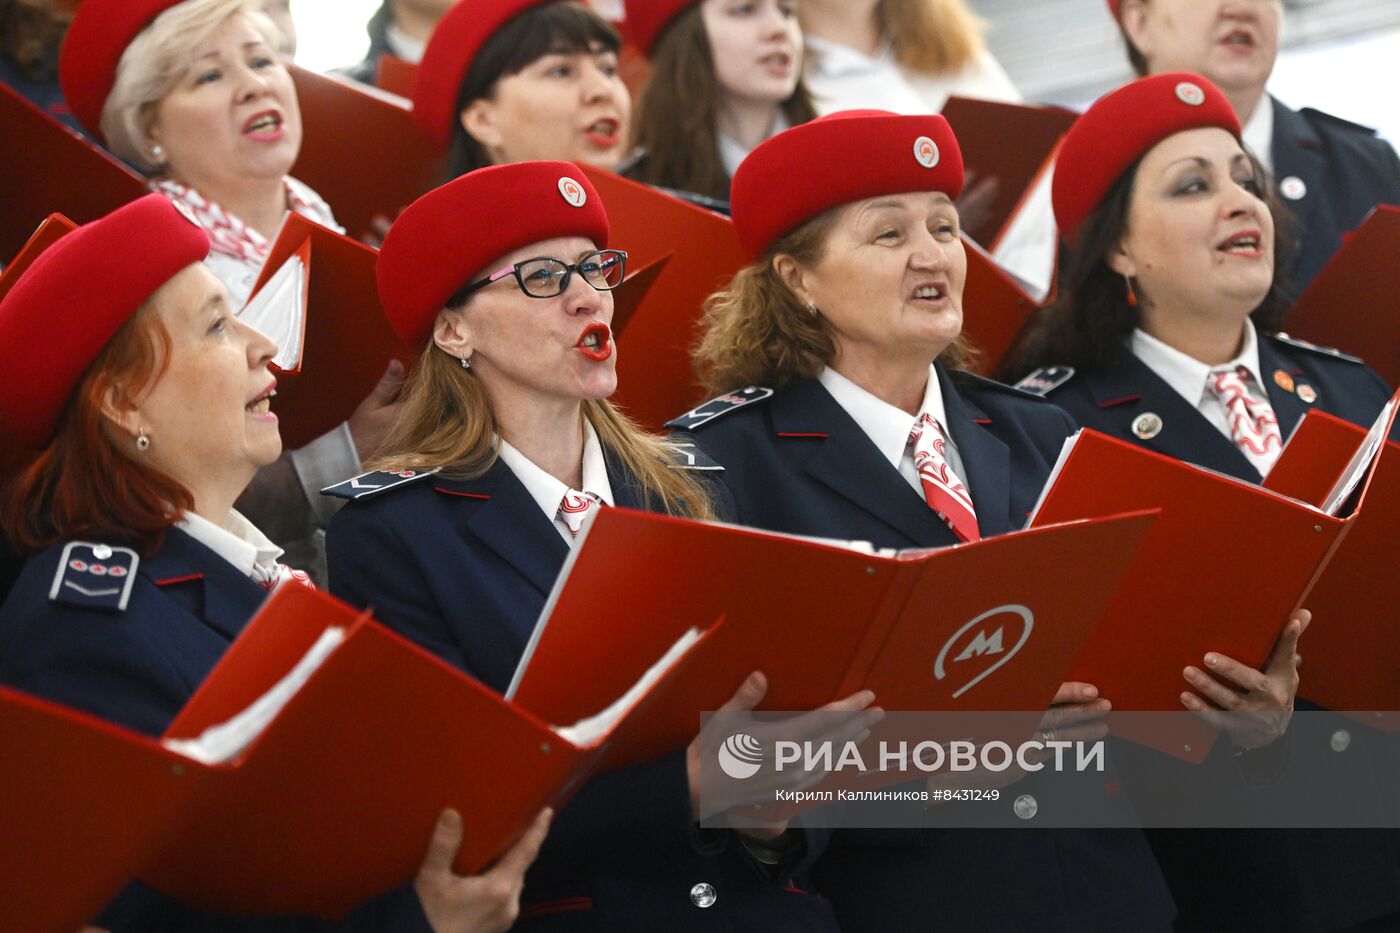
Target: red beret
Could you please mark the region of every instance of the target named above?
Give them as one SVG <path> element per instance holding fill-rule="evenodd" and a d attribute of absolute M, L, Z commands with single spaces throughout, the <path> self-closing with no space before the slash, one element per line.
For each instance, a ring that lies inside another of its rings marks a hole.
<path fill-rule="evenodd" d="M 1136 80 L 1113 91 L 1098 100 L 1075 123 L 1066 136 L 1055 165 L 1052 187 L 1054 213 L 1060 230 L 1066 240 L 1073 242 L 1083 222 L 1096 208 L 1121 175 L 1157 143 L 1181 131 L 1204 127 L 1220 127 L 1239 137 L 1242 133 L 1240 122 L 1227 98 L 1212 82 L 1194 73 L 1166 73 Z"/>
<path fill-rule="evenodd" d="M 457 0 L 435 27 L 417 69 L 413 98 L 413 114 L 416 120 L 444 150 L 450 142 L 452 129 L 458 117 L 457 102 L 461 86 L 475 57 L 485 43 L 506 23 L 529 8 L 558 0 Z"/>
<path fill-rule="evenodd" d="M 764 254 L 775 241 L 826 210 L 875 196 L 918 191 L 940 191 L 955 199 L 962 190 L 964 173 L 960 147 L 947 121 L 940 115 L 904 116 L 877 110 L 841 111 L 778 133 L 755 148 L 740 164 L 731 184 L 731 211 L 742 245 L 755 260 Z"/>
<path fill-rule="evenodd" d="M 0 430 L 32 448 L 41 449 L 50 442 L 64 406 L 92 362 L 121 327 L 152 294 L 184 268 L 204 260 L 211 248 L 205 231 L 163 195 L 150 194 L 62 237 L 34 261 L 0 303 Z"/>
<path fill-rule="evenodd" d="M 485 267 L 509 252 L 550 238 L 584 236 L 603 248 L 611 230 L 602 200 L 581 168 L 570 162 L 517 162 L 483 168 L 462 176 L 422 196 L 401 213 L 384 239 L 377 262 L 377 281 L 382 304 L 392 327 L 407 344 L 417 349 L 427 341 L 436 317 L 450 297 L 471 279 L 488 272 Z"/>
<path fill-rule="evenodd" d="M 699 0 L 625 0 L 625 17 L 623 28 L 630 41 L 649 57 L 657 40 L 668 25 L 682 12 Z"/>
<path fill-rule="evenodd" d="M 75 117 L 94 136 L 101 139 L 100 124 L 103 109 L 115 82 L 119 60 L 132 40 L 161 13 L 185 0 L 82 0 L 67 31 L 60 54 L 59 77 L 64 96 Z"/>

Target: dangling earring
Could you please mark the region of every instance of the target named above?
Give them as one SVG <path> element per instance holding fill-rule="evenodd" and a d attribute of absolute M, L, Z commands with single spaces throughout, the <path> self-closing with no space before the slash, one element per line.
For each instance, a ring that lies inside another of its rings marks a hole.
<path fill-rule="evenodd" d="M 810 300 L 806 302 L 806 308 L 812 317 L 816 317 L 818 314 L 818 309 L 813 301 Z"/>
<path fill-rule="evenodd" d="M 463 355 L 460 360 L 462 368 L 465 370 L 469 370 L 471 368 L 467 356 Z"/>
<path fill-rule="evenodd" d="M 138 429 L 138 437 L 136 438 L 135 445 L 138 450 L 144 452 L 148 450 L 150 446 L 150 438 L 145 434 L 144 429 Z"/>
<path fill-rule="evenodd" d="M 1125 283 L 1127 292 L 1126 297 L 1126 302 L 1129 307 L 1137 308 L 1138 302 L 1130 277 L 1125 274 L 1123 276 Z"/>

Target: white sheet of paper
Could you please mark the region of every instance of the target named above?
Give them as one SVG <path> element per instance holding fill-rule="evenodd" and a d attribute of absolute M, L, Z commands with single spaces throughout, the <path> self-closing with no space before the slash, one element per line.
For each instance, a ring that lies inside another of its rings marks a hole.
<path fill-rule="evenodd" d="M 281 370 L 294 370 L 300 366 L 305 314 L 304 302 L 306 269 L 299 256 L 292 255 L 256 295 L 251 298 L 239 314 L 240 320 L 256 329 L 275 342 L 278 350 L 273 362 Z"/>

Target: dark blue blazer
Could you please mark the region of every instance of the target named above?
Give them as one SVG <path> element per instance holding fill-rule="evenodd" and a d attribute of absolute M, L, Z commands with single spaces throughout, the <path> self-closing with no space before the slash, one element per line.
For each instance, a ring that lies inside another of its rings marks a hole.
<path fill-rule="evenodd" d="M 348 504 L 331 520 L 327 536 L 331 592 L 354 605 L 372 609 L 376 618 L 499 692 L 506 688 L 569 550 L 555 527 L 507 465 L 498 459 L 482 476 L 467 481 L 430 476 Z M 746 853 L 731 832 L 698 832 L 692 819 L 684 757 L 680 752 L 650 763 L 603 775 L 588 782 L 556 818 L 539 858 L 526 879 L 520 930 L 761 931 L 836 930 L 829 905 L 781 879 L 776 881 Z M 610 462 L 609 477 L 617 506 L 646 507 L 636 482 Z M 691 902 L 690 890 L 699 883 L 712 885 L 719 898 L 703 909 Z"/>
<path fill-rule="evenodd" d="M 155 737 L 162 733 L 265 599 L 267 592 L 208 548 L 179 529 L 170 529 L 157 553 L 140 561 L 125 611 L 79 607 L 51 601 L 49 595 L 64 547 L 62 543 L 30 556 L 0 611 L 0 682 L 82 710 Z M 427 921 L 410 886 L 371 902 L 338 927 L 303 918 L 244 918 L 198 914 L 141 884 L 130 885 L 95 922 L 108 930 L 227 930 L 276 931 L 332 929 L 378 930 L 383 929 L 428 930 Z"/>
<path fill-rule="evenodd" d="M 1165 929 L 1173 916 L 1172 902 L 1141 833 L 1134 831 L 937 830 L 924 832 L 838 831 L 816 866 L 817 888 L 834 903 L 843 930 L 859 933 L 930 929 L 965 930 L 1119 931 Z M 804 380 L 690 430 L 707 455 L 725 467 L 721 480 L 734 495 L 743 523 L 782 532 L 870 541 L 877 547 L 933 547 L 955 544 L 952 533 L 817 380 Z M 1064 441 L 1076 428 L 1065 412 L 1017 390 L 962 373 L 949 373 L 938 367 L 949 430 L 958 451 L 984 538 L 1023 528 Z"/>
<path fill-rule="evenodd" d="M 1341 246 L 1343 235 L 1356 228 L 1376 204 L 1400 205 L 1400 162 L 1394 149 L 1371 130 L 1313 109 L 1294 111 L 1270 96 L 1275 121 L 1271 155 L 1276 183 L 1293 176 L 1303 182 L 1307 191 L 1301 199 L 1281 198 L 1298 220 L 1291 233 L 1297 242 L 1295 248 L 1281 259 L 1293 292 L 1300 293 Z"/>
<path fill-rule="evenodd" d="M 1254 929 L 1299 933 L 1339 930 L 1400 911 L 1400 860 L 1394 832 L 1302 830 L 1236 831 L 1153 831 L 1147 834 L 1179 907 L 1178 931 L 1230 931 Z M 1117 364 L 1101 371 L 1079 372 L 1046 395 L 1087 427 L 1157 452 L 1254 483 L 1262 481 L 1259 473 L 1231 441 L 1138 358 L 1128 354 Z M 1286 439 L 1311 406 L 1368 427 L 1391 394 L 1381 377 L 1359 362 L 1319 348 L 1308 348 L 1273 337 L 1260 338 L 1260 371 Z M 1134 771 L 1182 768 L 1179 763 L 1150 751 L 1135 749 L 1118 755 L 1131 787 Z M 1347 720 L 1338 724 L 1354 737 L 1347 756 L 1384 756 L 1384 737 Z M 1149 411 L 1162 417 L 1162 432 L 1150 440 L 1137 439 L 1130 427 L 1138 415 Z M 1303 799 L 1286 772 L 1276 787 L 1263 791 L 1272 798 Z M 1292 378 L 1295 389 L 1287 392 L 1273 377 L 1280 371 Z M 1316 401 L 1309 405 L 1297 393 L 1304 384 L 1316 391 Z M 1188 786 L 1192 776 L 1183 769 L 1182 786 Z M 1305 635 L 1300 652 L 1307 652 Z M 1310 708 L 1300 699 L 1298 709 Z"/>

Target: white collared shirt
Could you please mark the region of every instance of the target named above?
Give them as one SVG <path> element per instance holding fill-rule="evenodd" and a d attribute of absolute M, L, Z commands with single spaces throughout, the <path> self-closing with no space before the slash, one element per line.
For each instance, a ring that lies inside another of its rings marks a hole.
<path fill-rule="evenodd" d="M 1215 371 L 1243 366 L 1251 376 L 1247 384 L 1249 398 L 1272 407 L 1261 375 L 1257 334 L 1251 321 L 1246 320 L 1243 341 L 1240 351 L 1234 359 L 1218 366 L 1207 365 L 1139 329 L 1135 329 L 1130 339 L 1131 349 L 1135 356 L 1151 369 L 1224 435 L 1233 441 L 1230 419 L 1225 405 L 1210 388 L 1210 374 Z M 1258 456 L 1245 447 L 1241 451 L 1264 476 L 1277 457 L 1277 450 Z"/>
<path fill-rule="evenodd" d="M 420 62 L 426 49 L 426 42 L 412 37 L 398 27 L 395 23 L 391 22 L 387 27 L 385 35 L 386 43 L 395 56 L 408 63 L 416 64 Z"/>
<path fill-rule="evenodd" d="M 572 547 L 576 540 L 565 522 L 558 517 L 559 509 L 570 487 L 542 469 L 502 438 L 498 438 L 499 455 L 524 486 L 565 541 Z M 593 426 L 584 420 L 584 446 L 582 460 L 582 490 L 576 490 L 597 496 L 605 505 L 612 506 L 614 501 L 601 445 Z"/>
<path fill-rule="evenodd" d="M 1273 174 L 1272 155 L 1272 141 L 1274 133 L 1274 117 L 1273 100 L 1270 95 L 1264 93 L 1257 104 L 1248 121 L 1244 124 L 1242 136 L 1245 146 L 1259 161 L 1268 173 Z"/>
<path fill-rule="evenodd" d="M 950 95 L 1018 103 L 1022 98 L 1004 70 L 990 53 L 983 51 L 960 72 L 926 75 L 901 68 L 895 60 L 891 44 L 887 40 L 872 56 L 840 43 L 809 35 L 805 39 L 804 80 L 819 116 L 846 109 L 880 109 L 906 115 L 939 113 Z"/>
<path fill-rule="evenodd" d="M 923 488 L 915 466 L 909 436 L 919 419 L 877 397 L 828 366 L 820 374 L 819 381 L 868 437 L 880 452 L 919 495 L 923 497 Z M 919 411 L 936 419 L 943 428 L 948 441 L 944 455 L 954 473 L 966 483 L 968 478 L 963 471 L 963 465 L 948 422 L 936 369 L 930 364 L 924 396 Z"/>
<path fill-rule="evenodd" d="M 717 141 L 720 158 L 728 175 L 732 178 L 739 166 L 752 150 L 725 134 L 717 133 Z M 774 122 L 768 134 L 768 138 L 789 128 L 789 124 L 780 110 L 775 112 Z"/>
<path fill-rule="evenodd" d="M 275 577 L 278 561 L 284 552 L 272 542 L 255 526 L 236 510 L 230 510 L 228 518 L 222 527 L 192 512 L 186 512 L 175 525 L 252 579 L 257 579 L 254 573 L 255 565 Z"/>

